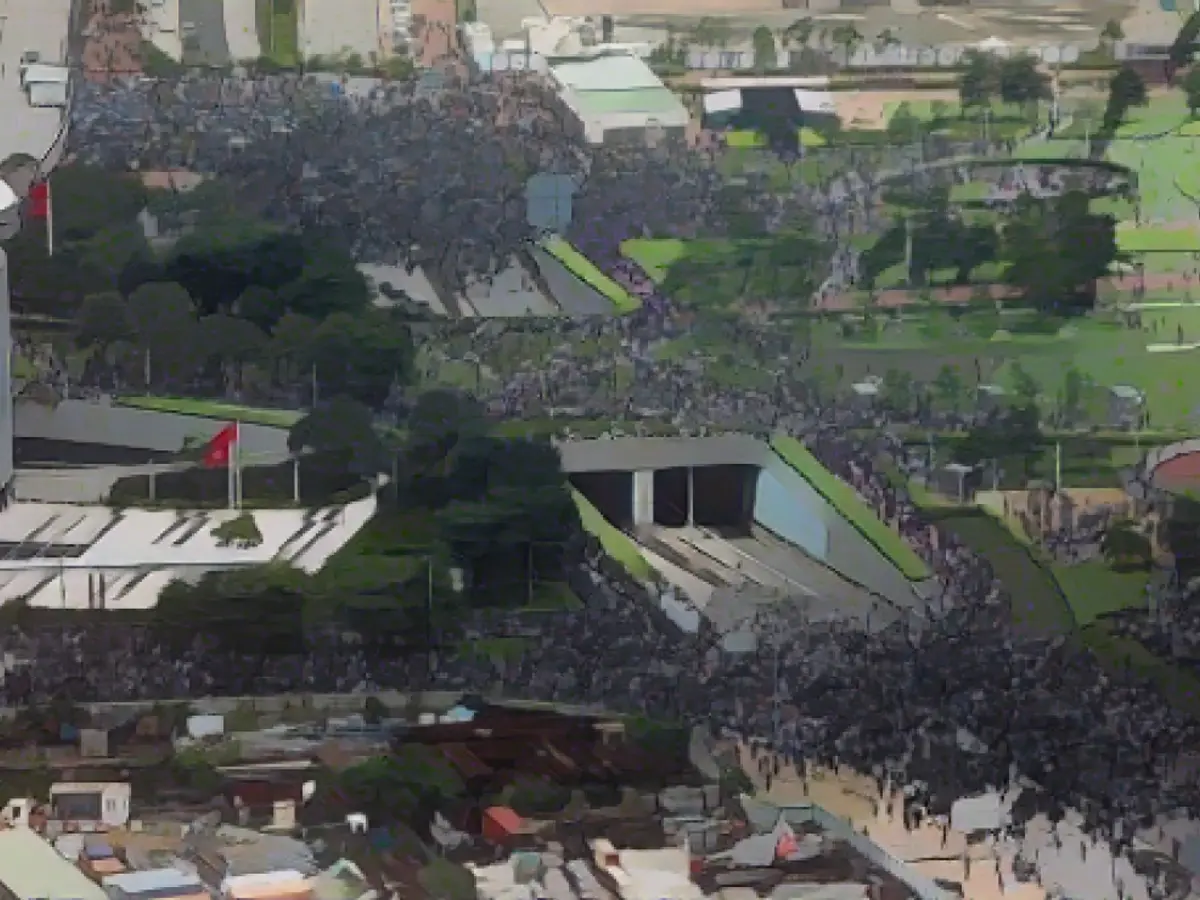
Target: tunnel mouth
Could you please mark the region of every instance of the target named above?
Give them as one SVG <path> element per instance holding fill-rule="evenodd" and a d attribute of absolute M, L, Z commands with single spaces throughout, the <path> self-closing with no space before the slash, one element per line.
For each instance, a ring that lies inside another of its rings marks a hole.
<path fill-rule="evenodd" d="M 651 472 L 601 471 L 574 473 L 569 476 L 571 484 L 615 527 L 628 532 L 654 527 L 675 529 L 689 527 L 704 528 L 721 537 L 744 537 L 752 533 L 757 478 L 760 470 L 756 465 L 729 465 L 660 468 Z M 639 490 L 650 494 L 638 502 Z"/>

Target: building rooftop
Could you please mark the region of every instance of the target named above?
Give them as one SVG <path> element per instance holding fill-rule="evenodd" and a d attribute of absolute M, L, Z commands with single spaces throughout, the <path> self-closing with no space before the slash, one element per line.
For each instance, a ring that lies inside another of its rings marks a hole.
<path fill-rule="evenodd" d="M 600 55 L 596 57 L 552 60 L 549 65 L 550 73 L 562 85 L 576 91 L 600 91 L 619 92 L 643 89 L 663 89 L 664 85 L 644 61 L 627 53 Z"/>
<path fill-rule="evenodd" d="M 107 896 L 101 888 L 89 879 L 71 862 L 65 859 L 48 843 L 36 833 L 26 828 L 14 828 L 0 831 L 0 884 L 17 900 L 107 900 Z"/>

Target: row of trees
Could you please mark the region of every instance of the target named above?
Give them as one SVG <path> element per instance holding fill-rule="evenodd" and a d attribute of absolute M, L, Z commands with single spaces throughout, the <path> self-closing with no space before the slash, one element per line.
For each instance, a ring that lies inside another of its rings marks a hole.
<path fill-rule="evenodd" d="M 314 231 L 293 232 L 241 214 L 223 184 L 207 183 L 188 194 L 149 191 L 135 178 L 81 166 L 68 166 L 54 172 L 54 256 L 47 255 L 45 236 L 36 226 L 25 229 L 10 245 L 13 302 L 18 312 L 74 320 L 76 344 L 93 359 L 93 373 L 102 372 L 124 384 L 157 391 L 218 393 L 262 400 L 311 403 L 310 384 L 328 395 L 347 395 L 377 409 L 395 385 L 411 381 L 414 350 L 404 311 L 374 308 L 370 288 L 339 237 Z M 157 219 L 161 236 L 149 241 L 142 219 L 144 211 Z"/>
<path fill-rule="evenodd" d="M 907 259 L 910 263 L 909 280 L 918 286 L 928 284 L 934 271 L 953 269 L 955 282 L 967 283 L 973 269 L 985 263 L 1004 260 L 1008 265 L 1002 277 L 1006 283 L 1020 290 L 1027 300 L 1044 312 L 1058 316 L 1075 314 L 1090 309 L 1094 305 L 1096 280 L 1105 276 L 1118 254 L 1114 218 L 1090 212 L 1088 195 L 1074 190 L 1047 202 L 1024 194 L 998 222 L 966 217 L 949 200 L 949 188 L 941 187 L 909 195 L 894 191 L 889 199 L 910 209 L 890 231 L 863 253 L 859 267 L 870 290 L 886 270 Z"/>

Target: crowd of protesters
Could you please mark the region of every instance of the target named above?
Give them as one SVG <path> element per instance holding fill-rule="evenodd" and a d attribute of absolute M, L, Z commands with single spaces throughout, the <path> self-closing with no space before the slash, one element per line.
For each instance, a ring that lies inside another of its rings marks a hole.
<path fill-rule="evenodd" d="M 851 409 L 824 395 L 805 370 L 809 348 L 767 328 L 730 323 L 727 338 L 770 376 L 763 383 L 735 388 L 715 376 L 702 352 L 667 354 L 697 324 L 619 252 L 621 241 L 642 234 L 688 236 L 716 215 L 721 183 L 701 153 L 675 160 L 648 153 L 581 156 L 541 97 L 530 101 L 526 82 L 492 78 L 429 102 L 396 87 L 352 105 L 290 104 L 303 112 L 274 120 L 270 104 L 244 103 L 220 85 L 209 109 L 244 107 L 245 124 L 223 133 L 211 121 L 200 138 L 167 129 L 166 151 L 148 149 L 147 124 L 163 113 L 192 124 L 191 100 L 178 93 L 131 105 L 121 129 L 85 101 L 78 117 L 106 142 L 93 152 L 98 163 L 130 146 L 159 165 L 199 164 L 208 141 L 217 172 L 240 178 L 278 218 L 353 227 L 356 250 L 366 259 L 392 263 L 410 247 L 453 249 L 451 264 L 479 274 L 525 234 L 522 214 L 505 207 L 506 160 L 578 172 L 587 188 L 577 197 L 572 241 L 598 265 L 646 303 L 641 313 L 622 319 L 548 325 L 549 353 L 503 370 L 490 350 L 512 332 L 491 323 L 471 326 L 469 342 L 482 397 L 496 415 L 668 422 L 682 429 L 786 430 L 804 438 L 818 459 L 857 490 L 930 566 L 935 583 L 921 623 L 904 621 L 870 634 L 853 620 L 812 622 L 798 600 L 760 609 L 755 616 L 756 650 L 735 656 L 722 651 L 718 635 L 682 633 L 663 617 L 651 594 L 593 551 L 571 576 L 585 608 L 542 620 L 518 661 L 505 663 L 456 653 L 389 659 L 342 642 L 318 643 L 292 655 L 249 656 L 222 648 L 200 633 L 187 651 L 159 646 L 150 632 L 124 628 L 8 633 L 2 647 L 14 662 L 0 693 L 8 701 L 159 699 L 295 691 L 360 691 L 430 687 L 488 690 L 685 718 L 755 742 L 778 764 L 805 771 L 807 759 L 841 763 L 899 784 L 924 815 L 946 815 L 955 799 L 1028 781 L 1010 829 L 1015 836 L 1040 811 L 1055 821 L 1075 809 L 1089 832 L 1127 855 L 1161 813 L 1200 806 L 1196 785 L 1169 777 L 1195 745 L 1200 729 L 1134 673 L 1110 670 L 1063 635 L 1014 626 L 1012 603 L 1021 586 L 1001 584 L 987 562 L 923 515 L 876 464 L 882 455 L 912 467 L 876 411 Z M 820 229 L 835 241 L 863 225 L 865 173 L 834 179 L 822 190 L 801 187 L 761 198 L 768 221 L 780 225 L 794 208 L 816 214 Z M 821 290 L 843 290 L 854 278 L 854 253 L 842 249 Z M 455 157 L 478 160 L 489 151 L 495 164 L 470 173 L 455 170 Z M 851 437 L 847 425 L 876 425 L 874 439 Z M 1167 896 L 1157 881 L 1142 896 Z M 463 129 L 456 121 L 493 124 Z"/>

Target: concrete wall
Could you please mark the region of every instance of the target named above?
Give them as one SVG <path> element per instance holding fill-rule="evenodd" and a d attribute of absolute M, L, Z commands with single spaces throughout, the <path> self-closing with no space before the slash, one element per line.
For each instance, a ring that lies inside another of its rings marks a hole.
<path fill-rule="evenodd" d="M 758 472 L 753 512 L 753 520 L 823 562 L 828 554 L 829 542 L 829 532 L 820 514 L 814 511 L 806 496 L 803 502 L 797 497 L 796 490 L 805 491 L 815 497 L 815 493 L 806 484 L 786 486 L 770 471 L 763 469 Z"/>
<path fill-rule="evenodd" d="M 763 456 L 771 452 L 763 442 L 749 435 L 729 434 L 698 438 L 621 438 L 563 442 L 558 445 L 564 470 L 569 473 L 593 471 L 630 471 L 677 468 L 683 466 L 762 465 Z"/>
<path fill-rule="evenodd" d="M 824 553 L 820 553 L 779 531 L 780 536 L 795 543 L 815 558 L 849 579 L 906 607 L 912 606 L 915 593 L 913 586 L 878 549 L 851 525 L 812 488 L 808 482 L 773 452 L 768 452 L 762 468 L 800 508 L 785 524 L 804 524 L 806 529 L 797 533 L 820 549 L 819 531 L 813 522 L 819 522 L 825 533 Z M 768 522 L 760 521 L 763 526 L 776 531 Z M 767 510 L 772 513 L 780 511 L 768 505 Z M 756 519 L 759 511 L 756 503 Z"/>
<path fill-rule="evenodd" d="M 613 471 L 640 471 L 695 466 L 748 465 L 762 470 L 756 480 L 755 521 L 790 541 L 838 573 L 904 607 L 911 607 L 918 592 L 884 555 L 822 498 L 801 475 L 784 462 L 764 441 L 746 434 L 729 434 L 698 438 L 621 438 L 563 442 L 558 445 L 566 472 Z"/>
<path fill-rule="evenodd" d="M 65 400 L 53 408 L 29 402 L 17 402 L 15 410 L 15 432 L 18 437 L 127 447 L 177 453 L 188 439 L 210 439 L 227 423 L 223 420 L 99 404 L 78 400 Z M 267 456 L 283 457 L 287 455 L 287 430 L 260 425 L 242 424 L 241 429 L 242 457 Z"/>

